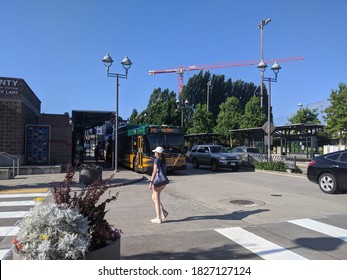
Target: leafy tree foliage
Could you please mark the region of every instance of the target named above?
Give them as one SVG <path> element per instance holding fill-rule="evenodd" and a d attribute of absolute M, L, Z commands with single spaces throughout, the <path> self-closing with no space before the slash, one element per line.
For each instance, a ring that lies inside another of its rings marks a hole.
<path fill-rule="evenodd" d="M 301 123 L 308 124 L 320 124 L 320 120 L 318 118 L 318 110 L 316 109 L 302 108 L 297 111 L 295 115 L 294 113 L 288 120 L 291 124 L 297 124 Z"/>
<path fill-rule="evenodd" d="M 187 133 L 189 134 L 206 133 L 210 133 L 212 130 L 213 125 L 212 120 L 212 114 L 211 112 L 207 112 L 207 105 L 205 104 L 198 104 L 193 115 L 192 120 L 192 126 L 188 129 Z"/>
<path fill-rule="evenodd" d="M 246 102 L 244 113 L 241 120 L 240 125 L 241 128 L 247 128 L 260 127 L 267 121 L 267 117 L 263 112 L 262 108 L 260 106 L 260 99 L 257 95 L 253 95 L 247 103 Z"/>
<path fill-rule="evenodd" d="M 142 112 L 142 113 L 131 119 L 131 123 L 136 124 L 149 124 L 160 125 L 164 124 L 171 125 L 180 125 L 180 115 L 176 103 L 176 95 L 173 91 L 169 92 L 168 88 L 163 91 L 160 88 L 156 88 L 153 92 L 150 97 L 146 110 Z"/>
<path fill-rule="evenodd" d="M 346 142 L 347 126 L 347 89 L 346 84 L 340 82 L 338 90 L 332 90 L 329 100 L 331 104 L 325 111 L 325 120 L 327 124 L 325 129 L 327 133 L 329 133 L 336 137 L 339 137 L 341 142 L 344 137 Z"/>
<path fill-rule="evenodd" d="M 238 99 L 234 97 L 229 97 L 226 101 L 226 102 L 221 104 L 220 107 L 220 112 L 217 118 L 217 124 L 214 129 L 214 132 L 220 134 L 224 136 L 228 136 L 230 134 L 229 130 L 232 129 L 236 129 L 240 128 L 241 116 L 241 110 L 240 103 Z"/>
<path fill-rule="evenodd" d="M 135 109 L 133 109 L 132 113 L 129 119 L 129 123 L 132 124 L 136 124 L 137 119 L 138 115 L 138 111 Z"/>
<path fill-rule="evenodd" d="M 189 104 L 189 108 L 184 108 L 184 125 L 189 133 L 202 133 L 214 131 L 222 131 L 224 135 L 229 135 L 229 129 L 243 127 L 241 128 L 259 126 L 263 124 L 264 117 L 260 110 L 259 89 L 253 83 L 249 83 L 239 80 L 234 82 L 230 79 L 225 81 L 225 75 L 212 75 L 208 72 L 201 71 L 188 80 L 187 85 L 183 87 L 182 95 L 178 97 L 167 89 L 163 91 L 159 88 L 155 89 L 151 95 L 146 110 L 140 113 L 135 110 L 130 118 L 130 123 L 135 124 L 155 124 L 159 125 L 164 124 L 181 126 L 181 109 L 177 105 L 175 99 L 188 100 Z M 227 107 L 231 105 L 229 100 L 228 104 L 221 107 L 231 96 L 235 106 L 231 108 L 232 112 L 227 112 Z M 266 113 L 267 106 L 266 89 L 264 86 L 264 100 L 263 113 Z M 239 115 L 245 113 L 245 118 L 241 123 Z M 223 115 L 233 116 L 231 120 L 227 120 Z M 207 97 L 208 85 L 211 81 L 211 86 L 209 89 L 209 94 Z M 209 107 L 207 111 L 207 98 L 209 98 Z M 250 101 L 251 103 L 246 110 L 246 104 Z M 220 117 L 222 107 L 224 111 Z M 252 97 L 257 97 L 258 102 Z"/>

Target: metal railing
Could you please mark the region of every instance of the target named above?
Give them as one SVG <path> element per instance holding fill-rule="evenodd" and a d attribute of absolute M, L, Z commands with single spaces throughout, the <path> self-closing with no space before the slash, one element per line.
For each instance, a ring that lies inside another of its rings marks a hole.
<path fill-rule="evenodd" d="M 284 162 L 290 170 L 291 169 L 295 169 L 296 165 L 296 157 L 294 156 L 289 156 L 275 155 L 271 155 L 271 157 L 270 161 L 277 162 Z M 268 156 L 264 154 L 250 154 L 247 156 L 249 156 L 248 160 L 253 160 L 259 162 L 267 162 L 268 160 Z"/>
<path fill-rule="evenodd" d="M 0 152 L 0 157 L 3 157 L 7 159 L 12 160 L 12 170 L 13 174 L 12 175 L 14 176 L 19 175 L 19 158 L 16 157 L 5 152 Z M 17 168 L 17 174 L 15 171 Z"/>

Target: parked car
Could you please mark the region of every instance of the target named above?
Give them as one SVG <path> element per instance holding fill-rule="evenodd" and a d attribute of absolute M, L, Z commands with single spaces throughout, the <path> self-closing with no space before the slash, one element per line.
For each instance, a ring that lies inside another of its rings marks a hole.
<path fill-rule="evenodd" d="M 200 165 L 210 166 L 213 171 L 217 171 L 221 167 L 226 167 L 230 168 L 234 171 L 238 171 L 241 164 L 241 157 L 237 154 L 233 154 L 227 151 L 226 147 L 219 145 L 197 145 L 192 148 L 189 156 L 191 163 L 192 161 L 193 168 L 199 168 Z"/>
<path fill-rule="evenodd" d="M 315 157 L 308 165 L 307 174 L 307 178 L 311 181 L 318 184 L 320 188 L 324 193 L 331 194 L 336 193 L 340 189 L 347 189 L 347 150 L 339 151 Z"/>
<path fill-rule="evenodd" d="M 241 156 L 243 162 L 248 163 L 246 164 L 251 164 L 253 161 L 252 155 L 259 155 L 260 153 L 260 152 L 257 148 L 253 147 L 240 146 L 231 149 L 231 153 L 235 153 Z"/>

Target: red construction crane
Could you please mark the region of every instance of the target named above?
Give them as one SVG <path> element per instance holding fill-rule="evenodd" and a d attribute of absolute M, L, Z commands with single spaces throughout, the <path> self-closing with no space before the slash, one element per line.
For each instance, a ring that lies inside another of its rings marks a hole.
<path fill-rule="evenodd" d="M 208 64 L 200 64 L 189 66 L 180 66 L 176 68 L 169 69 L 163 70 L 149 70 L 149 75 L 163 74 L 166 73 L 174 73 L 178 74 L 178 91 L 180 97 L 182 92 L 183 86 L 183 76 L 184 72 L 189 71 L 195 71 L 215 69 L 222 68 L 236 67 L 241 66 L 245 66 L 258 65 L 260 60 L 252 60 L 250 61 L 231 62 L 227 62 Z M 287 62 L 301 60 L 305 59 L 302 57 L 290 57 L 288 58 L 271 59 L 264 61 L 268 64 L 279 62 Z"/>

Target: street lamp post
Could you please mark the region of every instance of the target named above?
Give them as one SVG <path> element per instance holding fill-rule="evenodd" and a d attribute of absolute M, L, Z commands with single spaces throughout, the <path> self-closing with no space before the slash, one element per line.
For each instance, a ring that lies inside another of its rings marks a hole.
<path fill-rule="evenodd" d="M 271 69 L 274 73 L 275 74 L 275 78 L 268 78 L 264 77 L 264 73 L 266 69 L 267 65 L 264 61 L 261 61 L 258 66 L 262 75 L 264 81 L 268 81 L 268 100 L 267 129 L 267 141 L 268 147 L 267 151 L 268 157 L 268 161 L 270 161 L 271 157 L 271 132 L 272 134 L 271 127 L 271 82 L 277 82 L 277 78 L 279 71 L 281 68 L 281 66 L 275 62 Z"/>
<path fill-rule="evenodd" d="M 212 86 L 212 82 L 210 79 L 207 84 L 207 113 L 209 110 L 209 100 L 210 90 Z"/>
<path fill-rule="evenodd" d="M 183 127 L 184 109 L 185 109 L 189 107 L 189 102 L 186 98 L 186 100 L 183 104 L 183 100 L 182 98 L 182 102 L 178 99 L 176 100 L 177 108 L 181 110 L 181 127 Z"/>
<path fill-rule="evenodd" d="M 268 18 L 264 20 L 261 20 L 260 24 L 258 25 L 258 29 L 260 29 L 260 63 L 264 63 L 266 65 L 264 61 L 264 57 L 263 42 L 263 30 L 264 26 L 268 24 L 271 20 L 272 19 Z M 260 74 L 260 103 L 261 109 L 263 106 L 263 90 L 264 72 L 261 71 Z"/>
<path fill-rule="evenodd" d="M 107 77 L 112 77 L 116 78 L 116 110 L 115 127 L 114 132 L 115 130 L 114 157 L 114 171 L 118 173 L 118 118 L 119 112 L 118 108 L 119 100 L 119 78 L 122 78 L 127 79 L 128 73 L 128 71 L 132 64 L 131 60 L 126 56 L 125 57 L 122 61 L 121 63 L 126 72 L 125 74 L 113 73 L 109 72 L 109 69 L 113 62 L 113 61 L 109 54 L 107 53 L 102 60 L 106 68 Z"/>

